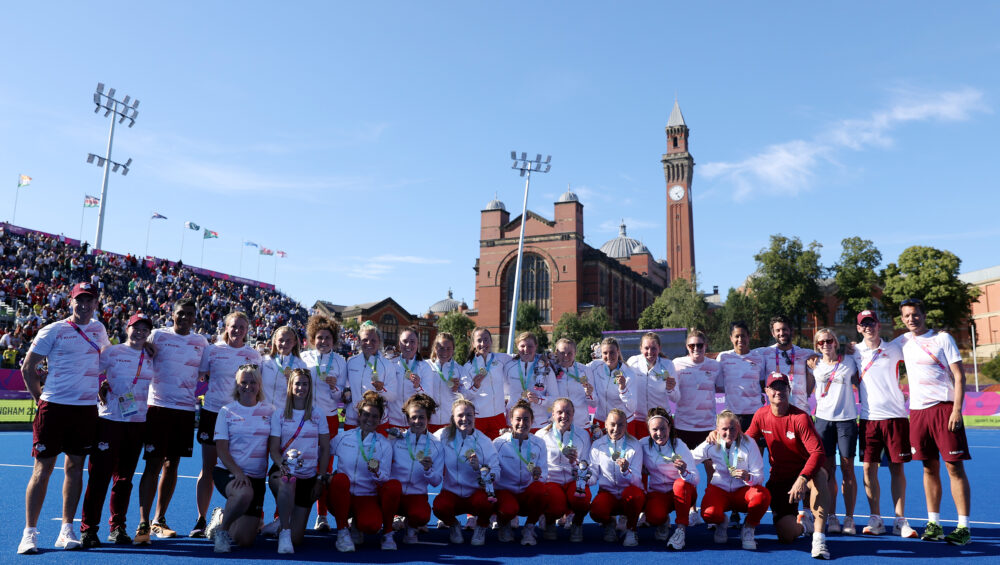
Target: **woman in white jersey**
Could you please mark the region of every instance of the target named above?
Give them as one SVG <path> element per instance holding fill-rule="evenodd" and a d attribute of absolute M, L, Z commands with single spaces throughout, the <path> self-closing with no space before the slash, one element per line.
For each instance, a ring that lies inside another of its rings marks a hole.
<path fill-rule="evenodd" d="M 537 338 L 532 332 L 523 332 L 516 337 L 518 355 L 506 366 L 505 393 L 508 405 L 512 406 L 519 399 L 524 398 L 532 407 L 534 417 L 533 424 L 539 427 L 549 420 L 548 410 L 559 392 L 554 373 L 543 358 L 537 354 Z"/>
<path fill-rule="evenodd" d="M 268 457 L 267 446 L 274 409 L 266 400 L 261 385 L 261 376 L 258 367 L 245 365 L 239 368 L 235 376 L 234 401 L 220 408 L 214 436 L 219 460 L 213 472 L 214 485 L 227 500 L 224 510 L 217 507 L 213 512 L 212 519 L 206 530 L 206 535 L 213 538 L 215 552 L 230 552 L 233 541 L 244 548 L 252 545 L 256 537 L 263 508 Z"/>
<path fill-rule="evenodd" d="M 283 412 L 275 414 L 271 422 L 269 442 L 269 453 L 273 463 L 269 476 L 270 487 L 276 498 L 280 524 L 278 543 L 278 553 L 294 553 L 293 545 L 302 542 L 310 510 L 329 478 L 325 463 L 329 458 L 330 437 L 326 416 L 315 410 L 314 391 L 310 371 L 306 369 L 294 369 L 288 379 L 287 400 Z"/>
<path fill-rule="evenodd" d="M 680 550 L 685 547 L 689 514 L 697 495 L 696 489 L 699 478 L 691 453 L 683 442 L 679 440 L 672 418 L 665 408 L 655 407 L 648 412 L 647 425 L 650 435 L 648 439 L 640 440 L 643 460 L 643 468 L 648 475 L 644 510 L 647 522 L 656 528 L 655 539 L 662 541 L 667 540 L 669 532 L 669 513 L 675 511 L 675 530 L 668 542 L 668 549 Z"/>
<path fill-rule="evenodd" d="M 631 368 L 624 364 L 621 358 L 619 344 L 614 338 L 608 337 L 602 340 L 600 347 L 601 358 L 592 362 L 588 365 L 591 377 L 590 383 L 593 387 L 592 396 L 595 403 L 595 411 L 594 416 L 595 424 L 602 428 L 606 426 L 606 420 L 610 412 L 615 409 L 621 410 L 625 414 L 628 421 L 633 420 L 636 407 L 636 401 L 631 384 L 634 374 Z"/>
<path fill-rule="evenodd" d="M 553 404 L 551 422 L 535 434 L 545 442 L 548 459 L 548 471 L 545 508 L 546 525 L 543 537 L 548 540 L 557 540 L 556 521 L 572 512 L 570 524 L 570 542 L 579 542 L 583 541 L 583 521 L 590 509 L 591 491 L 587 483 L 589 476 L 589 459 L 591 440 L 587 425 L 576 426 L 575 405 L 568 398 L 559 398 Z"/>
<path fill-rule="evenodd" d="M 858 371 L 853 356 L 843 356 L 838 353 L 839 343 L 833 331 L 822 327 L 814 336 L 814 347 L 823 355 L 812 371 L 816 384 L 814 393 L 816 401 L 815 428 L 823 444 L 826 457 L 825 464 L 829 478 L 829 490 L 831 494 L 830 513 L 827 519 L 827 532 L 855 535 L 856 531 L 853 517 L 857 494 L 857 484 L 854 469 L 859 430 L 857 420 L 858 414 L 854 390 L 854 385 L 858 384 Z M 845 516 L 843 526 L 838 521 L 835 510 L 837 489 L 835 468 L 837 461 L 837 450 L 841 453 L 839 459 L 842 478 L 842 491 L 845 507 Z"/>
<path fill-rule="evenodd" d="M 640 344 L 640 354 L 630 357 L 626 363 L 634 370 L 634 380 L 631 384 L 636 396 L 635 417 L 629 429 L 635 437 L 642 438 L 648 435 L 646 420 L 649 410 L 657 407 L 669 409 L 669 395 L 666 388 L 676 386 L 676 373 L 673 362 L 663 354 L 659 336 L 651 331 L 642 336 Z"/>
<path fill-rule="evenodd" d="M 762 353 L 758 350 L 750 350 L 750 333 L 746 322 L 738 321 L 730 325 L 729 339 L 733 345 L 733 349 L 719 353 L 716 359 L 720 364 L 725 395 L 726 408 L 738 416 L 741 429 L 747 429 L 755 412 L 764 405 L 762 382 L 765 376 L 766 364 Z"/>
<path fill-rule="evenodd" d="M 418 393 L 407 400 L 402 409 L 407 418 L 408 428 L 400 437 L 389 438 L 393 448 L 392 478 L 400 482 L 402 490 L 399 506 L 395 513 L 403 519 L 402 527 L 404 531 L 402 542 L 406 544 L 418 543 L 417 530 L 429 522 L 431 515 L 431 508 L 428 495 L 428 488 L 440 486 L 443 476 L 445 454 L 443 446 L 439 440 L 429 433 L 428 422 L 437 410 L 438 405 L 428 394 Z"/>
<path fill-rule="evenodd" d="M 607 434 L 594 442 L 590 450 L 591 476 L 588 483 L 592 485 L 597 484 L 600 489 L 591 504 L 590 514 L 592 519 L 603 526 L 604 542 L 617 542 L 618 536 L 613 516 L 620 515 L 626 516 L 626 530 L 623 545 L 629 548 L 638 545 L 637 522 L 645 503 L 645 494 L 642 489 L 643 451 L 639 440 L 627 434 L 627 414 L 615 407 L 608 414 L 605 423 Z"/>
<path fill-rule="evenodd" d="M 462 380 L 465 376 L 465 368 L 454 359 L 455 340 L 449 332 L 438 332 L 432 345 L 430 364 L 430 370 L 431 374 L 426 389 L 440 406 L 449 406 L 461 395 L 462 387 Z M 433 427 L 435 432 L 446 426 L 448 422 L 447 415 L 442 413 L 432 418 Z"/>
<path fill-rule="evenodd" d="M 493 353 L 492 348 L 492 336 L 488 328 L 478 327 L 472 331 L 472 345 L 465 368 L 465 376 L 463 380 L 463 394 L 474 402 L 477 415 L 475 427 L 491 439 L 497 438 L 506 426 L 505 389 L 505 367 L 510 361 L 510 356 L 505 353 Z"/>
<path fill-rule="evenodd" d="M 559 392 L 559 397 L 569 399 L 574 407 L 580 407 L 579 411 L 574 411 L 574 426 L 582 430 L 586 430 L 590 423 L 588 407 L 597 405 L 593 395 L 594 391 L 588 367 L 576 361 L 577 348 L 574 340 L 564 337 L 557 341 L 555 347 L 555 364 L 554 368 Z"/>
<path fill-rule="evenodd" d="M 374 391 L 388 402 L 393 402 L 397 397 L 399 386 L 396 364 L 380 355 L 383 342 L 381 334 L 376 325 L 369 320 L 362 323 L 359 332 L 360 354 L 350 357 L 347 362 L 347 370 L 343 382 L 338 385 L 342 392 L 342 398 L 345 406 L 351 406 L 357 403 L 367 391 Z M 345 410 L 344 431 L 353 430 L 358 426 L 357 412 L 350 408 Z M 389 422 L 380 422 L 378 431 L 384 434 Z"/>
<path fill-rule="evenodd" d="M 265 397 L 275 408 L 276 412 L 280 413 L 284 410 L 285 398 L 287 387 L 287 379 L 293 369 L 308 368 L 300 356 L 301 346 L 297 332 L 288 326 L 282 326 L 277 329 L 272 336 L 269 354 L 263 357 L 261 368 Z"/>
<path fill-rule="evenodd" d="M 418 351 L 419 345 L 419 334 L 417 328 L 412 325 L 402 330 L 399 335 L 399 355 L 392 360 L 400 376 L 399 380 L 401 393 L 389 406 L 389 423 L 396 427 L 404 429 L 408 427 L 408 417 L 403 407 L 405 402 L 416 394 L 425 394 L 436 400 L 443 396 L 439 391 L 441 387 L 440 381 L 432 377 L 437 376 L 432 373 L 430 363 L 422 359 Z M 441 423 L 439 427 L 428 426 L 431 432 L 445 425 L 446 421 Z M 439 414 L 434 418 L 442 418 Z"/>
<path fill-rule="evenodd" d="M 532 407 L 525 399 L 519 399 L 510 412 L 511 431 L 492 441 L 499 457 L 500 471 L 496 481 L 498 540 L 502 542 L 511 542 L 515 538 L 510 522 L 517 516 L 526 516 L 525 524 L 521 529 L 521 545 L 536 545 L 535 525 L 545 509 L 546 496 L 545 483 L 547 479 L 547 449 L 545 441 L 530 432 L 533 416 Z"/>

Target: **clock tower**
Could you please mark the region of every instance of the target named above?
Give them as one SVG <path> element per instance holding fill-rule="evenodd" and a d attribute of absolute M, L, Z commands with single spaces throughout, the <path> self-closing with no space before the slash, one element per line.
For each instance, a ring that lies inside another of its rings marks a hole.
<path fill-rule="evenodd" d="M 695 272 L 695 265 L 693 227 L 693 216 L 690 191 L 694 161 L 688 149 L 689 130 L 676 100 L 666 127 L 667 151 L 661 158 L 665 175 L 667 198 L 667 257 L 669 269 L 669 280 L 672 281 L 679 277 L 692 280 Z"/>

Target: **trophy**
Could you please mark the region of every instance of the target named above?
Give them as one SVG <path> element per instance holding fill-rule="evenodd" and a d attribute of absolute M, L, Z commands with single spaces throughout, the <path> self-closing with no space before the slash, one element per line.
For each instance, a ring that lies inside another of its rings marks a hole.
<path fill-rule="evenodd" d="M 491 503 L 495 503 L 497 499 L 494 486 L 494 476 L 490 471 L 490 467 L 483 465 L 485 466 L 480 467 L 480 481 L 483 485 L 488 497 L 488 501 Z"/>
<path fill-rule="evenodd" d="M 576 497 L 585 497 L 586 493 L 587 483 L 591 475 L 589 469 L 589 463 L 585 460 L 582 459 L 577 462 L 576 475 L 576 489 L 574 493 Z"/>
<path fill-rule="evenodd" d="M 294 482 L 295 480 L 294 471 L 302 467 L 303 463 L 301 452 L 297 449 L 288 449 L 283 460 L 284 465 L 288 470 L 288 474 L 282 474 L 282 482 Z"/>

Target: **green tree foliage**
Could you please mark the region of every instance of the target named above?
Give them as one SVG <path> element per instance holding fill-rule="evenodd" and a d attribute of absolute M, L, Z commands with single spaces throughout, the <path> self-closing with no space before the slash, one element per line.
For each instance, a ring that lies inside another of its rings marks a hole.
<path fill-rule="evenodd" d="M 880 278 L 876 270 L 881 263 L 883 257 L 872 241 L 854 237 L 842 239 L 842 252 L 839 262 L 832 267 L 837 288 L 837 297 L 844 301 L 847 320 L 853 320 L 859 312 L 873 307 L 871 294 L 874 286 L 881 284 Z"/>
<path fill-rule="evenodd" d="M 471 347 L 471 332 L 476 327 L 476 323 L 470 318 L 463 313 L 456 311 L 452 311 L 442 317 L 438 321 L 437 328 L 439 332 L 448 332 L 455 338 L 455 350 L 454 355 L 456 362 L 463 364 L 467 361 L 468 354 Z"/>
<path fill-rule="evenodd" d="M 349 329 L 355 332 L 356 334 L 360 326 L 358 320 L 355 318 L 352 318 L 345 320 L 342 326 L 345 329 Z"/>
<path fill-rule="evenodd" d="M 591 348 L 593 344 L 602 341 L 602 332 L 614 329 L 613 324 L 606 310 L 602 307 L 595 307 L 580 315 L 573 313 L 564 313 L 553 329 L 553 342 L 566 338 L 573 339 L 577 345 L 577 361 L 585 364 L 591 362 Z"/>
<path fill-rule="evenodd" d="M 994 382 L 1000 382 L 1000 355 L 994 357 L 987 362 L 979 365 L 980 376 L 993 381 Z M 970 375 L 968 380 L 972 380 Z"/>
<path fill-rule="evenodd" d="M 519 302 L 515 328 L 518 333 L 529 331 L 535 334 L 538 339 L 538 351 L 548 349 L 549 345 L 549 338 L 547 333 L 543 330 L 541 325 L 543 321 L 540 311 L 534 303 L 526 302 Z"/>
<path fill-rule="evenodd" d="M 724 305 L 712 313 L 709 336 L 710 342 L 709 351 L 724 351 L 732 348 L 732 344 L 729 338 L 730 325 L 735 322 L 742 321 L 748 325 L 751 334 L 750 347 L 759 347 L 769 344 L 771 340 L 768 323 L 770 317 L 763 314 L 755 296 L 746 292 L 730 288 Z"/>
<path fill-rule="evenodd" d="M 748 288 L 760 307 L 761 314 L 766 318 L 781 314 L 792 320 L 793 326 L 799 328 L 809 314 L 813 314 L 825 324 L 826 310 L 822 301 L 822 292 L 818 283 L 824 272 L 819 262 L 821 245 L 814 241 L 805 248 L 799 238 L 787 238 L 778 234 L 771 236 L 769 245 L 754 256 L 758 268 L 748 281 Z"/>
<path fill-rule="evenodd" d="M 958 277 L 961 260 L 950 252 L 931 247 L 913 246 L 902 251 L 896 263 L 890 263 L 884 272 L 884 299 L 893 310 L 898 309 L 899 303 L 908 298 L 918 298 L 924 300 L 928 326 L 953 330 L 958 329 L 963 321 L 971 315 L 971 305 L 980 293 L 979 287 L 962 281 Z M 901 322 L 897 321 L 897 327 L 902 327 Z"/>
<path fill-rule="evenodd" d="M 673 281 L 654 302 L 643 311 L 638 320 L 638 328 L 643 329 L 676 328 L 695 328 L 702 329 L 706 327 L 708 306 L 703 296 L 697 289 L 697 280 L 693 283 L 683 278 L 678 278 Z"/>

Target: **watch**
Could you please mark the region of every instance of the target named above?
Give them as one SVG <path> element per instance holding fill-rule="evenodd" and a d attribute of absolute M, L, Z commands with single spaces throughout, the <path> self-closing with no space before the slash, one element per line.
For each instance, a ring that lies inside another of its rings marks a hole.
<path fill-rule="evenodd" d="M 671 200 L 678 201 L 684 198 L 685 194 L 685 187 L 681 185 L 673 185 L 669 190 L 668 194 Z"/>

